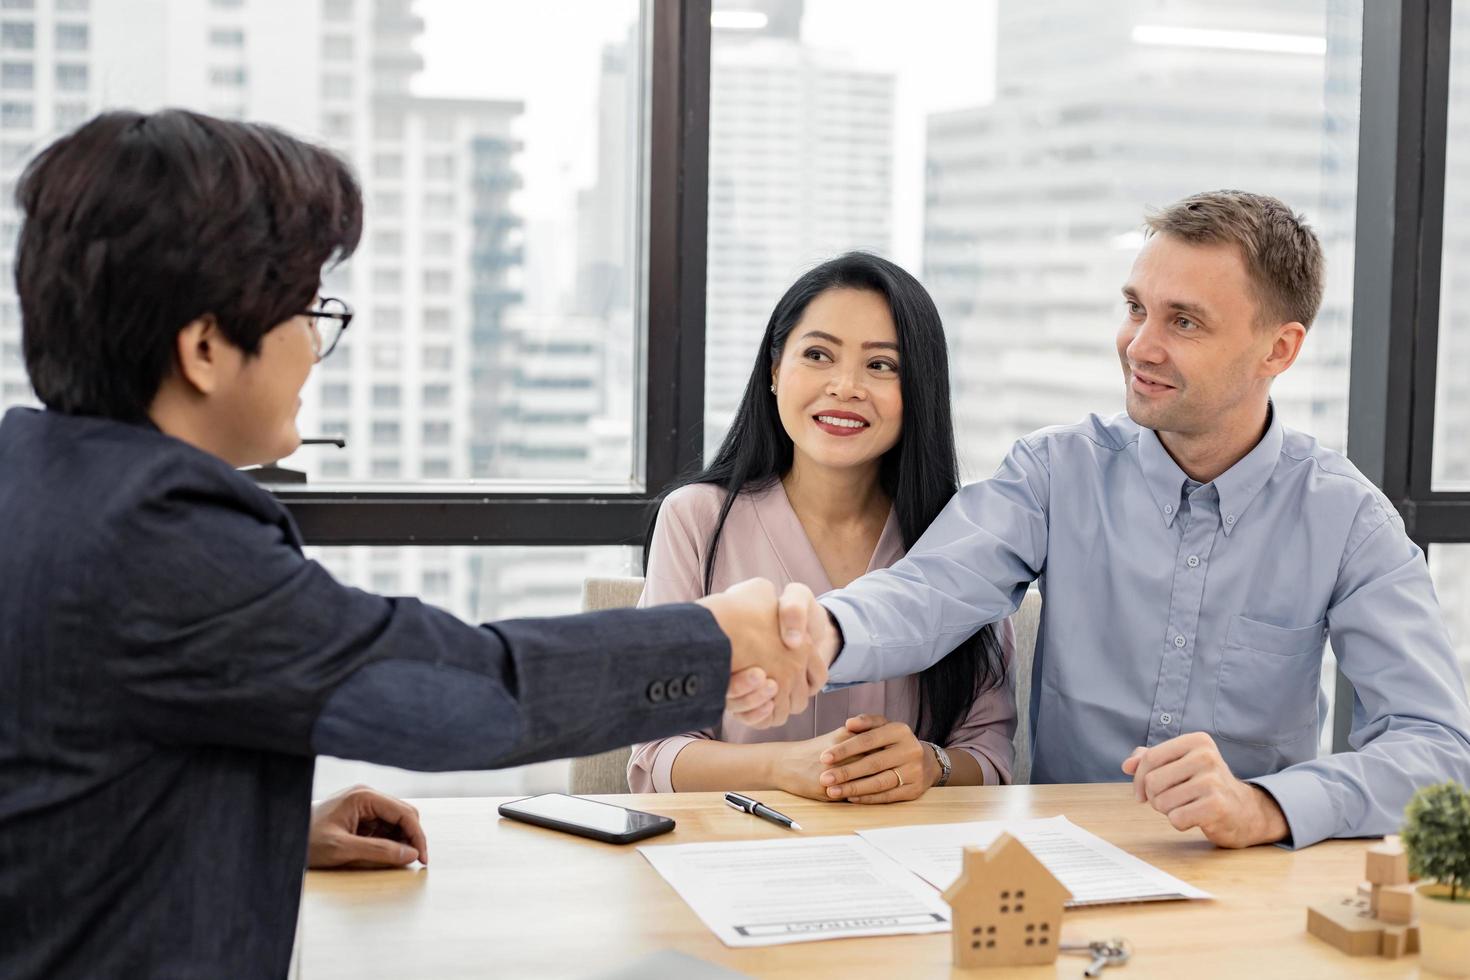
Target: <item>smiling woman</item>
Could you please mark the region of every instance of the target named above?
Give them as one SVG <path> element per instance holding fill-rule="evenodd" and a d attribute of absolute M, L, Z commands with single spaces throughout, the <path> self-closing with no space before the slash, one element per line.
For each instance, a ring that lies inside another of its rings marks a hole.
<path fill-rule="evenodd" d="M 897 264 L 856 251 L 820 265 L 799 278 L 775 305 L 731 429 L 710 467 L 665 498 L 650 535 L 644 605 L 691 600 L 753 575 L 806 584 L 819 594 L 892 563 L 922 534 L 958 486 L 944 333 L 934 304 L 922 286 Z M 636 791 L 774 787 L 817 799 L 878 803 L 917 798 L 932 784 L 1009 781 L 1014 710 L 1003 665 L 1009 651 L 1009 626 L 988 627 L 922 674 L 819 695 L 812 708 L 779 727 L 758 731 L 726 718 L 722 726 L 639 746 L 632 757 L 628 778 Z M 845 746 L 842 770 L 828 772 L 822 753 Z"/>

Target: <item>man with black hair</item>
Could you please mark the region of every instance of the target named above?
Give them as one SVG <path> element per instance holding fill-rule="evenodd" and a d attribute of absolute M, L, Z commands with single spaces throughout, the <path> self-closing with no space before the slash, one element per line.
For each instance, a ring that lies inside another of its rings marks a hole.
<path fill-rule="evenodd" d="M 287 456 L 298 444 L 299 389 L 351 318 L 346 306 L 318 296 L 322 267 L 351 254 L 361 233 L 361 195 L 345 164 L 330 154 L 268 128 L 174 111 L 104 114 L 44 150 L 25 171 L 17 195 L 25 215 L 16 270 L 27 369 L 46 410 L 12 409 L 0 423 L 0 861 L 0 976 L 282 976 L 287 967 L 308 846 L 308 802 L 316 753 L 426 770 L 500 767 L 589 752 L 715 723 L 727 709 L 755 724 L 782 722 L 826 677 L 802 625 L 814 601 L 798 587 L 778 599 L 769 583 L 750 582 L 696 604 L 471 626 L 411 598 L 389 599 L 342 586 L 301 552 L 301 537 L 285 508 L 235 468 Z M 426 856 L 414 814 L 359 792 L 329 806 L 311 842 L 312 859 L 336 863 L 362 853 L 357 822 L 381 818 L 400 827 L 415 857 Z M 376 855 L 382 864 L 409 857 L 389 848 Z"/>

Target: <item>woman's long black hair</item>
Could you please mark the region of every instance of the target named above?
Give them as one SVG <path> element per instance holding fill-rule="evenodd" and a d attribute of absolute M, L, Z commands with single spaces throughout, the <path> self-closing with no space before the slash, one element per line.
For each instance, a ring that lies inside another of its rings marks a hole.
<path fill-rule="evenodd" d="M 850 252 L 820 265 L 801 276 L 780 299 L 771 316 L 746 389 L 724 441 L 712 462 L 697 475 L 683 480 L 660 497 L 645 538 L 645 556 L 651 543 L 659 504 L 676 487 L 703 482 L 721 487 L 727 492 L 708 544 L 703 585 L 705 593 L 712 591 L 713 571 L 723 527 L 738 492 L 764 489 L 782 478 L 793 465 L 793 442 L 782 425 L 771 389 L 772 368 L 780 361 L 788 337 L 814 298 L 832 288 L 870 290 L 886 298 L 897 331 L 902 404 L 901 437 L 880 461 L 880 485 L 893 503 L 905 550 L 912 547 L 959 487 L 951 408 L 946 344 L 940 316 L 930 296 L 917 280 L 893 262 L 865 252 Z M 919 676 L 917 734 L 923 739 L 943 744 L 978 695 L 1004 680 L 1003 656 L 994 627 L 989 624 Z"/>

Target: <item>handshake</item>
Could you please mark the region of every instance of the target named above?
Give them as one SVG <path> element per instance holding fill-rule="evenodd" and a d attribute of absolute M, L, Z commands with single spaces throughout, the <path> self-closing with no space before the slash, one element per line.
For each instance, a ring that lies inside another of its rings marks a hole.
<path fill-rule="evenodd" d="M 751 579 L 697 601 L 710 611 L 731 645 L 731 676 L 725 708 L 741 722 L 752 727 L 773 727 L 784 723 L 788 717 L 804 710 L 810 697 L 825 686 L 828 668 L 838 651 L 838 633 L 825 610 L 807 586 L 793 582 L 778 596 L 774 585 L 766 579 Z"/>

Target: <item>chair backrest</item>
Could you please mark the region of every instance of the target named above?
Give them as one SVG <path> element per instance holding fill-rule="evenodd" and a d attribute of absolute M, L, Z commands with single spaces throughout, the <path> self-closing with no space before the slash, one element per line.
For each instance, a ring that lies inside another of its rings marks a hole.
<path fill-rule="evenodd" d="M 1021 605 L 1012 618 L 1015 635 L 1015 648 L 1011 665 L 1017 714 L 1017 726 L 1013 741 L 1015 755 L 1012 771 L 1012 783 L 1020 784 L 1029 782 L 1031 766 L 1030 697 L 1035 649 L 1039 628 L 1042 603 L 1039 591 L 1033 587 L 1026 594 Z"/>
<path fill-rule="evenodd" d="M 622 747 L 595 755 L 572 759 L 569 780 L 571 793 L 578 795 L 628 793 L 629 789 L 626 773 L 632 747 Z M 644 580 L 640 577 L 586 578 L 583 590 L 583 610 L 588 611 L 636 606 L 642 592 Z"/>

